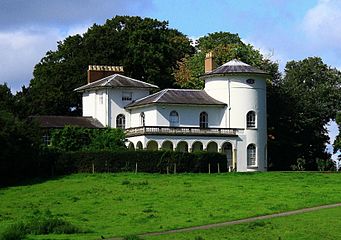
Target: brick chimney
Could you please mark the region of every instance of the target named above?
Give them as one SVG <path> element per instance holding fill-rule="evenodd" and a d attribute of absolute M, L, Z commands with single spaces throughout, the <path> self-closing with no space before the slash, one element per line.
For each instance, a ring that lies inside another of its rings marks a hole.
<path fill-rule="evenodd" d="M 206 55 L 205 62 L 205 73 L 206 73 L 210 72 L 216 68 L 215 62 L 214 61 L 213 54 L 212 52 L 208 52 Z"/>
<path fill-rule="evenodd" d="M 117 73 L 122 74 L 124 73 L 123 68 L 123 66 L 109 66 L 93 65 L 89 65 L 88 70 L 88 83 L 90 83 L 100 79 Z"/>

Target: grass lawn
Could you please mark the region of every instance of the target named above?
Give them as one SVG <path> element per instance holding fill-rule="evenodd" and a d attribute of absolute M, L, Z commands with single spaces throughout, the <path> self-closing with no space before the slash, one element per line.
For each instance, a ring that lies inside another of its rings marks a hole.
<path fill-rule="evenodd" d="M 336 208 L 321 210 L 313 212 L 290 216 L 258 221 L 250 223 L 212 229 L 206 230 L 200 230 L 184 233 L 170 234 L 161 236 L 147 237 L 143 237 L 144 240 L 168 240 L 172 239 L 191 240 L 234 240 L 238 239 L 243 240 L 262 240 L 266 239 L 277 240 L 281 239 L 284 240 L 322 240 L 320 239 L 329 240 L 341 239 L 341 207 Z"/>
<path fill-rule="evenodd" d="M 67 176 L 37 184 L 0 189 L 0 232 L 11 224 L 20 221 L 27 221 L 38 215 L 49 212 L 66 220 L 88 232 L 71 236 L 61 235 L 29 236 L 33 239 L 98 239 L 101 235 L 106 237 L 117 236 L 172 229 L 238 219 L 320 205 L 341 202 L 341 174 L 309 173 L 284 173 L 270 172 L 262 173 L 197 174 L 162 175 L 158 174 L 79 174 Z"/>

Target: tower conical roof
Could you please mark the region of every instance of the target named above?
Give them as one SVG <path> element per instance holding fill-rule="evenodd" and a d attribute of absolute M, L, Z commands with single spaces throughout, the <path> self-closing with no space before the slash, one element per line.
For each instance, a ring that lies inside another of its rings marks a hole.
<path fill-rule="evenodd" d="M 268 73 L 255 67 L 251 66 L 250 65 L 236 59 L 234 59 L 224 64 L 210 72 L 207 73 L 203 76 L 208 75 L 222 74 L 237 73 L 247 73 L 264 74 L 268 74 Z"/>

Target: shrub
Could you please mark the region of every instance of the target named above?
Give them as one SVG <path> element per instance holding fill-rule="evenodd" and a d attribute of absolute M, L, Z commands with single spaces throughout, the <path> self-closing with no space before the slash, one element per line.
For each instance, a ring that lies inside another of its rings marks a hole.
<path fill-rule="evenodd" d="M 6 229 L 4 230 L 0 236 L 0 240 L 19 240 L 24 239 L 27 233 L 26 226 L 24 223 L 17 223 L 12 225 L 11 225 Z"/>
<path fill-rule="evenodd" d="M 61 129 L 56 129 L 52 130 L 51 137 L 51 146 L 64 151 L 71 151 L 90 150 L 94 151 L 105 150 L 125 149 L 124 141 L 125 137 L 124 132 L 120 129 L 114 129 L 110 128 L 102 129 L 91 129 L 72 126 L 66 126 Z"/>
<path fill-rule="evenodd" d="M 211 173 L 218 172 L 218 163 L 221 172 L 227 172 L 227 163 L 225 155 L 218 153 L 201 152 L 193 153 L 186 153 L 166 151 L 126 151 L 102 151 L 72 152 L 60 153 L 57 157 L 53 167 L 57 174 L 68 174 L 78 172 L 114 172 L 135 171 L 137 166 L 137 172 L 158 173 L 167 173 L 167 167 L 170 174 L 176 170 L 177 173 L 190 172 L 195 173 L 199 172 L 206 173 L 208 172 L 208 166 L 210 163 Z"/>
<path fill-rule="evenodd" d="M 36 235 L 45 234 L 64 234 L 83 233 L 84 231 L 65 220 L 61 218 L 53 216 L 48 214 L 48 215 L 36 217 L 29 221 L 25 223 L 25 222 L 16 223 L 8 227 L 0 236 L 0 240 L 17 240 L 24 239 L 27 234 L 32 234 Z"/>

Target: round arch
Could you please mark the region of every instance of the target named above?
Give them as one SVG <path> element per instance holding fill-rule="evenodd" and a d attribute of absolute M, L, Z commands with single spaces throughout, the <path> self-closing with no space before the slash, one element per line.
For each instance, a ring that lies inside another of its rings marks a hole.
<path fill-rule="evenodd" d="M 203 151 L 203 146 L 202 142 L 198 141 L 197 141 L 193 143 L 192 146 L 192 152 L 201 151 Z"/>
<path fill-rule="evenodd" d="M 154 151 L 158 150 L 158 145 L 156 141 L 152 140 L 150 140 L 147 144 L 147 150 L 153 150 Z"/>
<path fill-rule="evenodd" d="M 140 141 L 138 141 L 136 145 L 136 149 L 138 150 L 142 150 L 143 148 L 142 142 Z"/>
<path fill-rule="evenodd" d="M 129 150 L 135 150 L 134 144 L 131 142 L 129 142 L 128 147 Z"/>
<path fill-rule="evenodd" d="M 213 142 L 209 142 L 207 146 L 207 152 L 218 152 L 218 146 L 216 142 L 212 141 Z"/>
<path fill-rule="evenodd" d="M 176 151 L 183 152 L 188 152 L 188 143 L 184 141 L 181 141 L 177 144 Z"/>
<path fill-rule="evenodd" d="M 172 152 L 173 148 L 173 143 L 171 141 L 167 140 L 163 142 L 161 148 L 164 150 L 171 150 Z"/>

